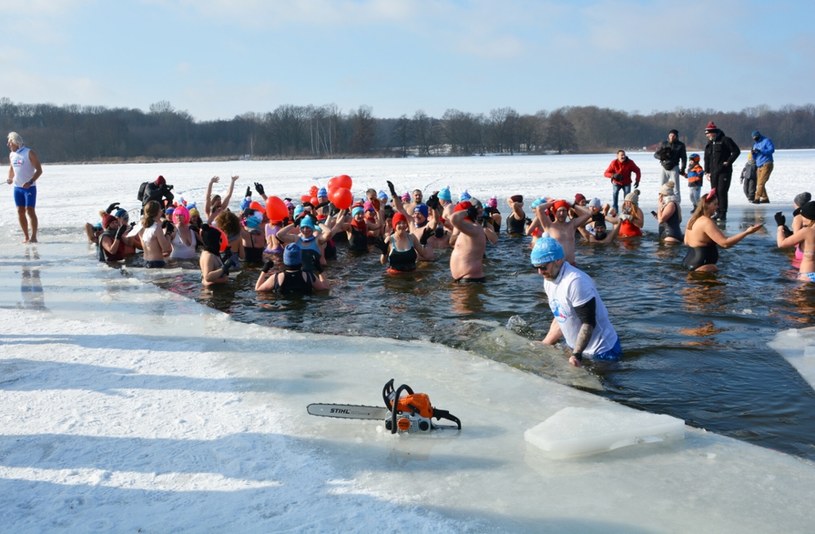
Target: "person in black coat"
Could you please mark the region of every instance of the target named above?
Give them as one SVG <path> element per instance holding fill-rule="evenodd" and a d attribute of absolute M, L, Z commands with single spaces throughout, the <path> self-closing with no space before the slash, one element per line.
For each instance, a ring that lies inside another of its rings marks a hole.
<path fill-rule="evenodd" d="M 733 170 L 733 164 L 740 154 L 740 150 L 737 144 L 720 130 L 713 121 L 710 121 L 705 129 L 705 134 L 708 140 L 705 150 L 704 163 L 704 173 L 709 178 L 711 188 L 716 190 L 718 202 L 718 210 L 714 217 L 718 221 L 725 221 L 728 207 L 728 196 Z"/>

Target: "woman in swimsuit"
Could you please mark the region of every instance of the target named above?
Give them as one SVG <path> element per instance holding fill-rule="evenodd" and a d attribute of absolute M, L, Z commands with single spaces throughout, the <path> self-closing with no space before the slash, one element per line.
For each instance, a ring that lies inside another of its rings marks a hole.
<path fill-rule="evenodd" d="M 800 208 L 800 214 L 802 218 L 802 227 L 788 237 L 784 237 L 784 221 L 783 216 L 779 222 L 777 236 L 777 246 L 781 248 L 802 244 L 802 255 L 800 265 L 798 278 L 803 281 L 815 282 L 815 201 L 809 201 Z"/>
<path fill-rule="evenodd" d="M 142 228 L 139 233 L 140 238 L 144 248 L 143 258 L 147 268 L 163 268 L 166 264 L 165 258 L 171 253 L 171 245 L 162 228 L 161 218 L 161 205 L 156 201 L 149 201 L 144 207 L 144 211 L 142 221 Z"/>
<path fill-rule="evenodd" d="M 433 248 L 419 243 L 410 232 L 407 217 L 401 212 L 396 212 L 392 219 L 393 233 L 387 238 L 387 254 L 382 254 L 380 260 L 382 264 L 388 263 L 388 273 L 394 274 L 415 271 L 417 260 L 432 261 L 434 257 Z"/>
<path fill-rule="evenodd" d="M 712 218 L 718 207 L 715 187 L 699 201 L 688 222 L 685 233 L 684 242 L 690 249 L 683 261 L 683 265 L 691 271 L 717 272 L 718 251 L 717 247 L 728 248 L 736 244 L 746 237 L 762 228 L 763 224 L 752 225 L 744 231 L 729 237 L 722 232 Z"/>
<path fill-rule="evenodd" d="M 255 287 L 256 291 L 273 291 L 283 295 L 297 294 L 302 295 L 310 295 L 313 290 L 325 290 L 330 288 L 322 274 L 302 270 L 302 249 L 295 243 L 289 243 L 284 250 L 283 257 L 284 271 L 269 275 L 273 262 L 267 261 L 260 273 Z"/>
<path fill-rule="evenodd" d="M 668 180 L 661 188 L 658 199 L 658 205 L 657 218 L 659 225 L 659 234 L 662 242 L 668 244 L 683 243 L 683 237 L 680 225 L 682 218 L 681 209 L 674 194 L 674 184 L 673 180 Z"/>

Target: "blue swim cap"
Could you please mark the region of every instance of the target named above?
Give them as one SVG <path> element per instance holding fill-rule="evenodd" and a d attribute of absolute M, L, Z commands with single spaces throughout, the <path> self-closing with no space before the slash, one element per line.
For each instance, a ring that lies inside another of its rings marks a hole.
<path fill-rule="evenodd" d="M 301 214 L 303 213 L 304 209 L 305 208 L 301 205 L 299 205 L 295 207 L 293 213 L 293 217 L 296 218 Z"/>
<path fill-rule="evenodd" d="M 541 197 L 539 198 L 538 198 L 532 202 L 531 206 L 533 209 L 538 207 L 539 205 L 544 204 L 548 201 L 546 197 Z"/>
<path fill-rule="evenodd" d="M 533 266 L 537 266 L 541 265 L 564 258 L 564 250 L 558 241 L 547 235 L 538 239 L 531 253 L 530 259 Z"/>
<path fill-rule="evenodd" d="M 452 197 L 451 194 L 449 187 L 445 187 L 439 191 L 438 195 L 438 199 L 450 202 L 452 201 Z"/>
<path fill-rule="evenodd" d="M 362 207 L 358 206 L 352 209 L 351 213 L 354 217 L 358 214 L 364 214 L 364 210 Z"/>
<path fill-rule="evenodd" d="M 324 188 L 320 188 L 318 191 L 317 197 L 319 198 L 323 198 L 323 197 L 327 198 L 328 197 L 328 193 L 326 188 L 322 187 Z"/>
<path fill-rule="evenodd" d="M 426 218 L 427 218 L 428 214 L 428 206 L 425 204 L 419 204 L 414 207 L 414 213 L 418 211 L 419 212 Z"/>
<path fill-rule="evenodd" d="M 283 255 L 283 262 L 285 266 L 296 267 L 302 265 L 302 252 L 300 246 L 295 243 L 290 243 L 285 247 Z"/>
<path fill-rule="evenodd" d="M 258 216 L 257 213 L 245 218 L 245 223 L 247 228 L 254 229 L 258 227 L 262 222 L 262 216 Z"/>
<path fill-rule="evenodd" d="M 119 208 L 114 214 L 115 217 L 124 219 L 125 221 L 129 220 L 129 215 L 127 211 L 123 209 Z"/>
<path fill-rule="evenodd" d="M 377 198 L 381 200 L 386 201 L 388 200 L 388 196 L 384 191 L 380 190 L 378 193 Z"/>
<path fill-rule="evenodd" d="M 300 223 L 300 228 L 305 227 L 310 228 L 313 230 L 317 229 L 314 221 L 311 216 L 306 215 L 308 216 L 303 217 Z"/>
<path fill-rule="evenodd" d="M 472 198 L 468 191 L 466 189 L 460 196 L 460 201 L 463 202 L 471 199 Z"/>

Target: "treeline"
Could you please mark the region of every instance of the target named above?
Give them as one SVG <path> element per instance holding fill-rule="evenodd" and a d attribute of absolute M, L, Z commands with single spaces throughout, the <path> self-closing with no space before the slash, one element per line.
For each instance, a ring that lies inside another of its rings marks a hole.
<path fill-rule="evenodd" d="M 703 130 L 710 119 L 743 146 L 751 144 L 750 133 L 757 128 L 773 139 L 778 148 L 815 148 L 815 105 L 788 106 L 776 111 L 763 106 L 729 113 L 689 108 L 643 115 L 592 106 L 569 107 L 523 115 L 508 107 L 477 114 L 450 109 L 437 119 L 419 110 L 410 117 L 376 118 L 368 106 L 344 113 L 332 104 L 320 107 L 283 105 L 268 113 L 247 113 L 229 120 L 196 122 L 188 112 L 175 110 L 167 101 L 153 104 L 148 111 L 92 106 L 37 104 L 16 104 L 5 98 L 0 99 L 0 126 L 7 131 L 19 131 L 44 161 L 57 162 L 232 158 L 332 158 L 370 156 L 426 156 L 486 154 L 608 152 L 621 148 L 630 149 L 652 148 L 674 127 L 691 149 L 705 146 Z"/>

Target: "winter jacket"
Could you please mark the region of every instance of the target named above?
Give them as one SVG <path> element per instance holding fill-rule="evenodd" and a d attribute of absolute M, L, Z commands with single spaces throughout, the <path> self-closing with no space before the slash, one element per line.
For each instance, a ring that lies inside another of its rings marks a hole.
<path fill-rule="evenodd" d="M 765 136 L 760 136 L 758 140 L 753 144 L 752 153 L 758 168 L 768 163 L 773 162 L 773 155 L 775 148 L 772 140 Z"/>
<path fill-rule="evenodd" d="M 641 179 L 641 172 L 639 167 L 630 159 L 626 157 L 625 161 L 621 162 L 615 158 L 609 165 L 604 174 L 604 176 L 611 179 L 613 184 L 617 185 L 626 186 L 631 185 L 632 182 L 631 177 L 632 172 L 636 175 L 636 187 L 638 187 Z M 615 175 L 620 175 L 619 179 L 614 178 Z"/>
<path fill-rule="evenodd" d="M 706 144 L 704 158 L 704 166 L 705 172 L 715 176 L 722 174 L 732 174 L 732 168 L 733 164 L 740 154 L 740 150 L 737 144 L 729 137 L 725 136 L 721 130 L 717 130 L 716 137 Z"/>
<path fill-rule="evenodd" d="M 672 144 L 665 140 L 661 144 L 654 154 L 654 157 L 659 160 L 664 169 L 670 170 L 679 165 L 679 170 L 680 174 L 684 174 L 687 162 L 687 158 L 686 145 L 682 142 L 676 139 Z"/>

